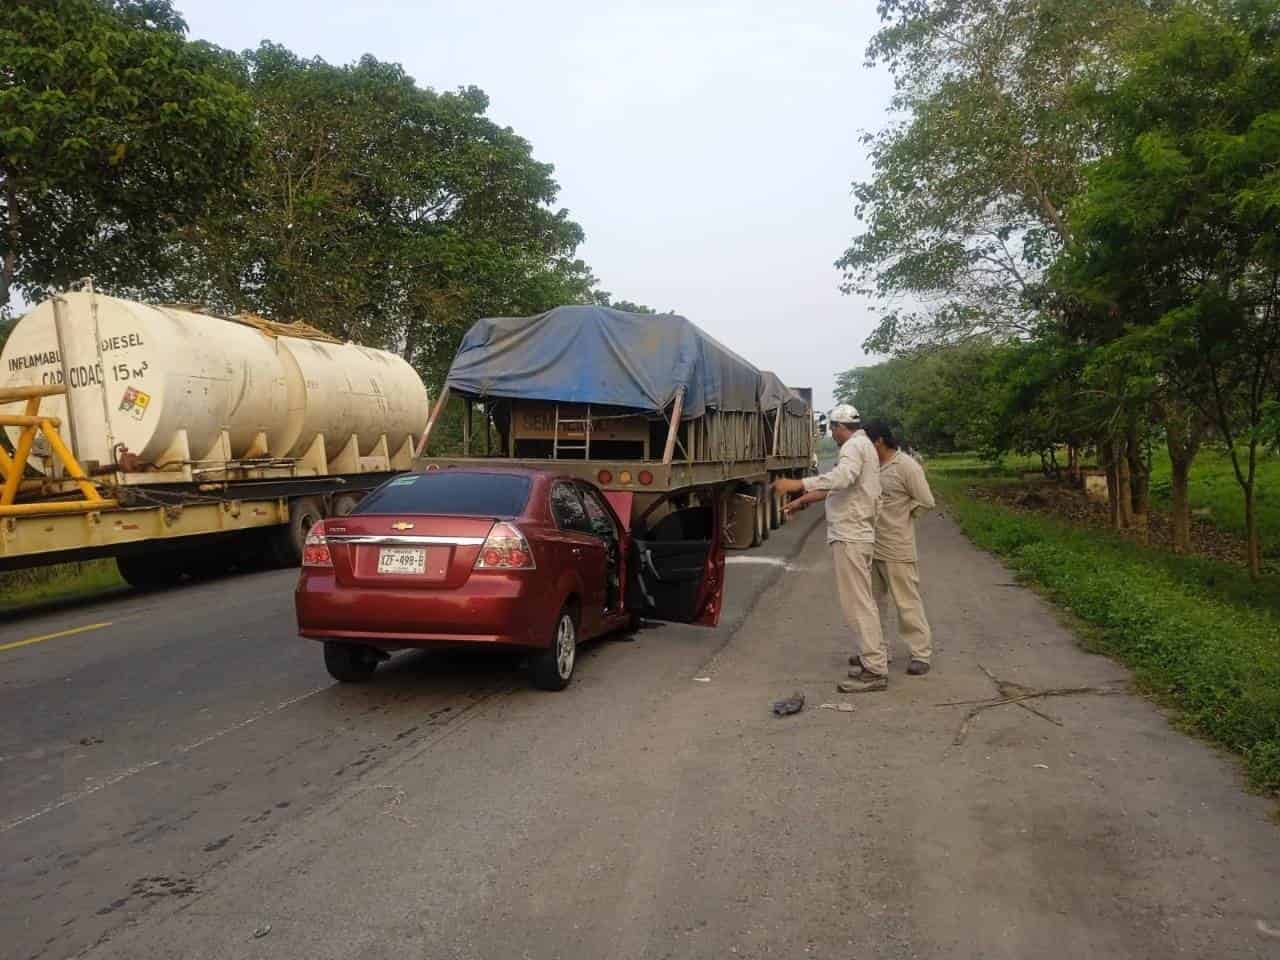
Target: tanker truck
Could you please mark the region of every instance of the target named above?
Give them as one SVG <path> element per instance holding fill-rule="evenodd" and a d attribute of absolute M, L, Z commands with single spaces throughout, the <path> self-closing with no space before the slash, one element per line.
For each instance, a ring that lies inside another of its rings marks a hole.
<path fill-rule="evenodd" d="M 114 556 L 124 580 L 138 587 L 164 586 L 186 575 L 206 575 L 267 560 L 272 566 L 298 563 L 308 529 L 318 518 L 349 513 L 366 491 L 409 467 L 429 410 L 426 387 L 414 370 L 396 354 L 337 340 L 301 323 L 282 324 L 253 316 L 217 317 L 187 306 L 150 305 L 107 296 L 88 287 L 44 301 L 16 322 L 0 357 L 0 570 Z"/>
<path fill-rule="evenodd" d="M 592 306 L 563 306 L 533 317 L 488 319 L 477 322 L 464 336 L 428 424 L 416 470 L 433 470 L 498 462 L 555 469 L 590 480 L 603 489 L 625 524 L 651 523 L 681 496 L 721 496 L 726 545 L 740 549 L 758 545 L 786 520 L 783 503 L 768 486 L 775 477 L 803 475 L 812 469 L 815 447 L 811 397 L 789 388 L 775 374 L 760 370 L 683 317 L 674 314 L 648 315 Z M 432 455 L 429 438 L 446 403 L 462 404 L 463 457 Z"/>

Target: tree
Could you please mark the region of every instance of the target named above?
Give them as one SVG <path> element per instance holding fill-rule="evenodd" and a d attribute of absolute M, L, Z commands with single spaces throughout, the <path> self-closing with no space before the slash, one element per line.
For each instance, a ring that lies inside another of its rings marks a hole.
<path fill-rule="evenodd" d="M 586 300 L 594 278 L 574 253 L 583 235 L 564 210 L 552 210 L 558 191 L 551 166 L 534 160 L 529 142 L 486 118 L 487 97 L 475 87 L 444 93 L 418 87 L 400 66 L 367 56 L 349 67 L 302 59 L 280 46 L 265 44 L 243 56 L 243 72 L 261 134 L 245 204 L 216 212 L 183 237 L 191 269 L 176 276 L 170 295 L 213 302 L 227 310 L 250 310 L 281 319 L 304 320 L 338 336 L 397 350 L 438 383 L 464 329 L 479 316 L 538 312 L 560 303 Z"/>
<path fill-rule="evenodd" d="M 11 0 L 0 7 L 0 310 L 7 309 L 11 288 L 35 299 L 89 274 L 110 285 L 124 286 L 151 283 L 167 266 L 171 233 L 233 197 L 247 173 L 253 133 L 249 99 L 237 85 L 227 56 L 207 45 L 185 41 L 185 25 L 167 0 Z"/>
<path fill-rule="evenodd" d="M 1043 320 L 1036 301 L 1042 275 L 1071 235 L 1065 208 L 1082 187 L 1081 168 L 1097 144 L 1091 116 L 1077 109 L 1071 93 L 1086 69 L 1145 18 L 1151 4 L 1133 0 L 885 0 L 878 5 L 885 24 L 868 48 L 868 63 L 886 63 L 895 78 L 894 110 L 906 118 L 866 138 L 875 172 L 870 180 L 855 184 L 856 214 L 866 225 L 836 264 L 844 276 L 843 289 L 887 305 L 865 348 L 878 353 L 983 334 L 1031 336 Z"/>
<path fill-rule="evenodd" d="M 1089 188 L 1076 209 L 1077 243 L 1065 264 L 1077 286 L 1124 319 L 1111 353 L 1156 360 L 1164 393 L 1198 412 L 1225 444 L 1245 501 L 1249 568 L 1255 577 L 1262 571 L 1256 511 L 1257 455 L 1267 438 L 1267 413 L 1280 390 L 1280 172 L 1274 160 L 1280 153 L 1280 2 L 1276 0 L 1231 0 L 1215 7 L 1187 4 L 1135 42 L 1122 72 L 1095 82 L 1096 100 L 1112 139 L 1111 149 L 1089 169 Z"/>

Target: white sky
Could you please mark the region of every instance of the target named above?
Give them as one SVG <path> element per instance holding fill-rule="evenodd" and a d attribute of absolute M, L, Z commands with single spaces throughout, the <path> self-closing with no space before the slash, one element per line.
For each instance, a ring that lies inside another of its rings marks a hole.
<path fill-rule="evenodd" d="M 883 124 L 890 86 L 887 74 L 863 68 L 865 45 L 877 25 L 874 0 L 794 0 L 790 4 L 648 0 L 483 0 L 444 2 L 417 0 L 177 0 L 192 36 L 238 51 L 270 38 L 303 55 L 347 64 L 365 53 L 402 63 L 419 84 L 442 90 L 476 84 L 491 97 L 490 116 L 531 141 L 537 159 L 555 164 L 562 205 L 587 233 L 580 254 L 611 295 L 682 313 L 754 363 L 775 371 L 792 386 L 814 386 L 819 407 L 830 407 L 834 374 L 863 361 L 860 343 L 873 325 L 863 304 L 840 293 L 834 265 L 855 229 L 849 185 L 869 170 L 858 134 Z"/>

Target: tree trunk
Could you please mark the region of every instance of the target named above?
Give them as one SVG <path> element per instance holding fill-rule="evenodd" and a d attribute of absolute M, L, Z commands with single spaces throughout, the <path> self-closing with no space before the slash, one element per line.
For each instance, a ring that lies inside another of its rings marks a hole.
<path fill-rule="evenodd" d="M 1142 438 L 1136 423 L 1130 423 L 1126 438 L 1126 456 L 1130 473 L 1131 515 L 1131 525 L 1143 543 L 1147 542 L 1149 511 L 1149 486 L 1150 474 L 1149 465 L 1144 455 Z"/>
<path fill-rule="evenodd" d="M 1260 535 L 1256 507 L 1257 432 L 1255 428 L 1250 440 L 1247 482 L 1245 488 L 1247 544 L 1250 578 L 1256 581 L 1261 577 L 1262 567 Z"/>
<path fill-rule="evenodd" d="M 1116 525 L 1118 530 L 1130 530 L 1133 524 L 1132 477 L 1125 444 L 1121 439 L 1112 441 L 1113 448 L 1112 459 L 1115 464 L 1116 480 Z"/>
<path fill-rule="evenodd" d="M 1258 580 L 1261 576 L 1262 571 L 1260 538 L 1257 521 L 1255 497 L 1256 493 L 1256 484 L 1251 482 L 1245 490 L 1245 511 L 1246 519 L 1248 566 L 1251 579 Z"/>
<path fill-rule="evenodd" d="M 0 315 L 4 315 L 9 305 L 13 279 L 16 273 L 17 255 L 20 241 L 16 192 L 11 179 L 6 178 L 5 203 L 6 224 L 5 229 L 6 242 L 3 263 L 0 267 Z"/>
<path fill-rule="evenodd" d="M 1191 548 L 1189 485 L 1190 461 L 1172 456 L 1172 441 L 1170 441 L 1171 453 L 1171 501 L 1174 553 L 1187 554 Z"/>
<path fill-rule="evenodd" d="M 1192 548 L 1192 499 L 1190 495 L 1190 478 L 1201 440 L 1201 427 L 1188 416 L 1179 416 L 1177 412 L 1165 416 L 1165 443 L 1169 449 L 1169 462 L 1172 469 L 1170 496 L 1174 523 L 1174 553 L 1189 553 Z"/>
<path fill-rule="evenodd" d="M 1119 489 L 1117 465 L 1114 456 L 1114 449 L 1110 439 L 1105 439 L 1098 444 L 1098 449 L 1100 465 L 1105 472 L 1108 494 L 1108 504 L 1110 516 L 1110 522 L 1113 528 L 1120 529 L 1119 500 L 1118 493 Z"/>

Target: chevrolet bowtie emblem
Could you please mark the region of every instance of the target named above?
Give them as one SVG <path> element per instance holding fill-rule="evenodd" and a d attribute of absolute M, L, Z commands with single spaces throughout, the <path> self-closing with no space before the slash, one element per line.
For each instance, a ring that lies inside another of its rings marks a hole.
<path fill-rule="evenodd" d="M 409 530 L 414 528 L 415 524 L 410 522 L 399 521 L 391 525 L 394 530 L 401 531 Z"/>

